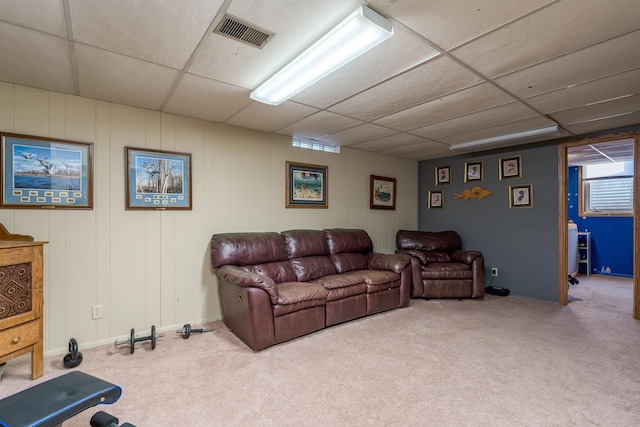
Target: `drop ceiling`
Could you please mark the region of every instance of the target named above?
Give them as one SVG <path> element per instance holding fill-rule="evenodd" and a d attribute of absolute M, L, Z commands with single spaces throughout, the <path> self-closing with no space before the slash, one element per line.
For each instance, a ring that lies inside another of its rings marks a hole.
<path fill-rule="evenodd" d="M 302 1 L 280 0 L 156 0 L 152 2 L 113 0 L 3 0 L 0 4 L 0 81 L 196 118 L 416 160 L 451 156 L 450 145 L 559 124 L 561 138 L 640 124 L 640 2 L 636 0 L 529 0 L 525 1 L 471 0 L 308 0 Z M 393 21 L 394 37 L 277 107 L 250 100 L 249 93 L 363 3 Z M 261 49 L 213 32 L 226 14 L 274 35 Z"/>

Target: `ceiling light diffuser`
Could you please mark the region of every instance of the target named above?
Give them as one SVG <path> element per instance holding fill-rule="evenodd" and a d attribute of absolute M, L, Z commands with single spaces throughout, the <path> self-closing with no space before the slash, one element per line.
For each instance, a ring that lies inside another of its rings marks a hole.
<path fill-rule="evenodd" d="M 361 6 L 328 33 L 252 92 L 250 96 L 253 100 L 272 105 L 278 105 L 330 74 L 379 44 L 393 35 L 392 22 L 366 6 Z"/>
<path fill-rule="evenodd" d="M 560 136 L 558 129 L 558 124 L 547 127 L 535 129 L 517 133 L 493 137 L 454 145 L 450 146 L 450 150 L 457 151 L 476 151 L 491 148 L 496 148 L 500 146 L 505 146 L 514 145 L 521 143 L 533 142 L 541 137 L 550 136 Z"/>

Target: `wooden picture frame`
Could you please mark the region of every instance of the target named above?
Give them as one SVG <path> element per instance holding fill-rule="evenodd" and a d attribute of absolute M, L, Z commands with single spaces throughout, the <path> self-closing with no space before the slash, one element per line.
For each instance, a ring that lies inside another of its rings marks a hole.
<path fill-rule="evenodd" d="M 53 138 L 7 133 L 0 133 L 1 142 L 0 161 L 2 172 L 0 191 L 0 207 L 6 208 L 93 209 L 93 144 Z"/>
<path fill-rule="evenodd" d="M 473 162 L 465 163 L 465 173 L 464 182 L 473 182 L 477 181 L 479 182 L 483 180 L 483 161 Z"/>
<path fill-rule="evenodd" d="M 125 147 L 126 155 L 126 210 L 192 210 L 192 203 L 191 154 L 178 152 L 141 148 Z"/>
<path fill-rule="evenodd" d="M 524 185 L 513 185 L 509 187 L 509 200 L 510 208 L 533 208 L 533 184 L 526 184 Z"/>
<path fill-rule="evenodd" d="M 428 208 L 430 209 L 434 209 L 443 208 L 444 195 L 444 191 L 429 191 L 428 194 Z"/>
<path fill-rule="evenodd" d="M 377 209 L 396 210 L 396 178 L 392 178 L 372 175 L 370 177 L 370 209 Z"/>
<path fill-rule="evenodd" d="M 435 168 L 436 176 L 436 185 L 445 184 L 451 183 L 451 170 L 450 166 L 445 166 L 443 167 L 437 167 Z"/>
<path fill-rule="evenodd" d="M 522 167 L 521 156 L 511 156 L 513 157 L 499 158 L 499 172 L 500 180 L 507 179 L 518 178 L 522 178 Z"/>
<path fill-rule="evenodd" d="M 286 201 L 285 208 L 328 208 L 328 166 L 316 165 L 286 161 Z"/>

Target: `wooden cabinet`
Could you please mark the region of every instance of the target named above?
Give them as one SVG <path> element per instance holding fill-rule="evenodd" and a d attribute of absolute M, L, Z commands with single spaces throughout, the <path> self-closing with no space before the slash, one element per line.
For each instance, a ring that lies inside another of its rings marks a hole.
<path fill-rule="evenodd" d="M 36 242 L 28 240 L 17 240 L 13 234 L 15 240 L 2 240 L 12 238 L 2 234 L 5 230 L 0 223 L 0 364 L 23 354 L 31 353 L 32 371 L 32 379 L 40 378 L 43 374 L 43 245 L 47 242 Z M 33 239 L 29 236 L 17 236 L 19 237 Z"/>

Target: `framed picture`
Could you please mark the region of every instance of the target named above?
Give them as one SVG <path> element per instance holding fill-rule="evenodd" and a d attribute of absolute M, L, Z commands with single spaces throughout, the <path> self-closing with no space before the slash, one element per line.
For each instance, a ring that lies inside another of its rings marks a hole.
<path fill-rule="evenodd" d="M 126 147 L 126 210 L 144 209 L 163 210 L 192 210 L 191 173 L 191 154 L 139 148 Z"/>
<path fill-rule="evenodd" d="M 5 133 L 0 133 L 1 140 L 0 163 L 2 167 L 2 178 L 0 207 L 19 208 L 93 209 L 93 144 L 51 138 Z"/>
<path fill-rule="evenodd" d="M 395 210 L 396 206 L 396 178 L 391 178 L 372 175 L 370 177 L 370 209 L 380 209 Z"/>
<path fill-rule="evenodd" d="M 429 196 L 429 201 L 428 205 L 429 209 L 439 208 L 443 208 L 443 191 L 429 191 L 428 198 Z"/>
<path fill-rule="evenodd" d="M 328 208 L 328 167 L 324 166 L 300 163 L 295 163 L 286 161 L 286 208 Z"/>
<path fill-rule="evenodd" d="M 533 208 L 533 199 L 532 184 L 526 184 L 524 185 L 513 185 L 509 187 L 509 198 L 510 208 Z"/>
<path fill-rule="evenodd" d="M 483 181 L 483 162 L 465 163 L 465 175 L 464 182 L 477 181 Z"/>
<path fill-rule="evenodd" d="M 499 159 L 499 168 L 500 180 L 514 178 L 522 178 L 521 163 L 521 156 L 512 156 L 514 157 L 503 158 Z"/>
<path fill-rule="evenodd" d="M 449 183 L 451 182 L 450 177 L 450 168 L 451 167 L 448 166 L 444 167 L 436 167 L 436 185 L 445 184 L 445 183 Z"/>

